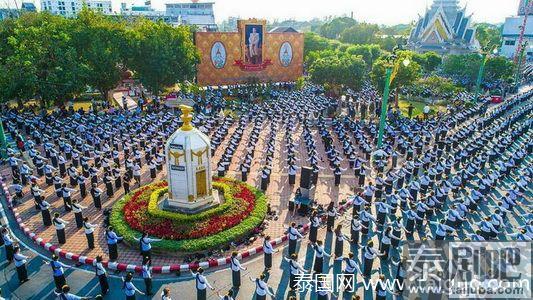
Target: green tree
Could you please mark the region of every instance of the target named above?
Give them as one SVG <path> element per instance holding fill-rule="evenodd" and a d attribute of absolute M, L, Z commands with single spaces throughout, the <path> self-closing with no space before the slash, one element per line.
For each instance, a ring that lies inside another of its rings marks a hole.
<path fill-rule="evenodd" d="M 349 46 L 346 50 L 346 53 L 350 55 L 358 55 L 362 57 L 368 67 L 371 67 L 374 61 L 381 55 L 383 51 L 381 49 L 379 45 L 371 44 L 367 44 L 369 45 L 353 45 Z"/>
<path fill-rule="evenodd" d="M 433 75 L 426 78 L 421 78 L 416 81 L 413 85 L 414 91 L 420 93 L 424 93 L 428 90 L 432 92 L 434 96 L 441 97 L 449 97 L 462 90 L 461 88 L 455 85 L 451 79 L 439 76 Z"/>
<path fill-rule="evenodd" d="M 476 37 L 480 44 L 482 48 L 486 51 L 491 51 L 496 48 L 500 47 L 502 43 L 502 31 L 503 27 L 491 24 L 485 23 L 481 23 L 476 26 Z"/>
<path fill-rule="evenodd" d="M 494 81 L 501 80 L 505 81 L 513 77 L 516 66 L 513 62 L 509 60 L 504 57 L 499 56 L 497 57 L 490 57 L 487 61 L 485 68 L 485 81 Z"/>
<path fill-rule="evenodd" d="M 76 49 L 79 57 L 79 62 L 85 65 L 86 69 L 83 75 L 85 79 L 86 84 L 95 88 L 101 93 L 103 99 L 107 98 L 108 91 L 112 89 L 119 82 L 124 66 L 122 56 L 123 56 L 122 49 L 126 48 L 125 31 L 125 24 L 112 20 L 100 13 L 84 8 L 74 20 L 74 25 L 72 42 Z"/>
<path fill-rule="evenodd" d="M 342 32 L 346 29 L 358 23 L 353 19 L 348 17 L 340 17 L 334 19 L 329 22 L 322 25 L 319 31 L 321 36 L 331 39 L 337 39 Z"/>
<path fill-rule="evenodd" d="M 391 84 L 391 89 L 396 89 L 397 87 L 408 86 L 415 82 L 420 77 L 421 67 L 418 62 L 413 60 L 414 52 L 410 51 L 399 51 L 396 59 L 394 63 L 389 61 L 385 55 L 381 57 L 374 63 L 370 76 L 372 81 L 379 91 L 383 91 L 384 87 L 386 71 L 387 68 L 394 68 L 395 64 L 398 64 L 398 70 Z M 410 63 L 407 67 L 402 64 L 405 59 L 409 59 Z"/>
<path fill-rule="evenodd" d="M 318 84 L 326 84 L 333 87 L 335 89 L 342 87 L 346 87 L 358 90 L 360 89 L 365 78 L 366 70 L 366 64 L 360 56 L 346 55 L 341 55 L 339 56 L 327 56 L 319 58 L 311 65 L 309 73 L 311 81 Z"/>
<path fill-rule="evenodd" d="M 3 81 L 24 81 L 19 85 L 11 88 L 10 96 L 27 96 L 30 92 L 20 91 L 29 85 L 33 85 L 32 93 L 40 97 L 43 105 L 48 105 L 55 102 L 59 104 L 82 91 L 85 87 L 82 75 L 86 70 L 83 64 L 78 63 L 76 50 L 72 45 L 71 35 L 72 29 L 72 20 L 44 13 L 27 13 L 16 19 L 13 30 L 2 50 L 2 56 L 7 55 L 3 60 L 3 69 L 10 69 L 22 67 L 24 74 L 22 75 L 14 69 L 4 75 Z"/>
<path fill-rule="evenodd" d="M 310 52 L 307 56 L 306 55 L 305 62 L 307 66 L 311 66 L 315 61 L 322 58 L 331 57 L 337 57 L 339 54 L 339 52 L 335 50 L 324 50 L 322 51 L 316 51 Z"/>
<path fill-rule="evenodd" d="M 325 38 L 315 33 L 308 32 L 304 34 L 304 56 L 307 56 L 311 52 L 321 51 L 328 50 L 335 50 L 340 44 L 338 41 Z"/>
<path fill-rule="evenodd" d="M 144 19 L 138 19 L 127 32 L 131 50 L 131 55 L 128 60 L 127 65 L 131 67 L 137 74 L 144 86 L 157 96 L 164 88 L 185 80 L 191 80 L 195 75 L 196 65 L 199 60 L 199 55 L 197 50 L 193 43 L 191 33 L 188 27 L 182 26 L 176 28 L 163 22 L 154 22 Z"/>
<path fill-rule="evenodd" d="M 436 70 L 442 63 L 442 57 L 438 54 L 435 52 L 427 52 L 423 55 L 425 59 L 425 62 L 423 66 L 423 67 L 426 72 L 430 73 Z"/>
<path fill-rule="evenodd" d="M 462 83 L 462 85 L 466 86 L 474 84 L 478 75 L 479 69 L 482 61 L 482 57 L 477 54 L 468 54 L 464 55 L 450 55 L 446 56 L 443 62 L 442 67 L 442 73 L 447 76 L 456 80 L 457 81 Z"/>
<path fill-rule="evenodd" d="M 14 34 L 18 24 L 16 19 L 10 18 L 0 22 L 0 99 L 3 103 L 13 99 L 17 101 L 19 105 L 22 105 L 22 101 L 30 98 L 34 95 L 35 91 L 33 79 L 34 78 L 30 72 L 33 70 L 30 61 L 26 60 L 21 56 L 15 53 L 15 49 L 11 47 L 9 42 Z"/>
<path fill-rule="evenodd" d="M 373 44 L 380 40 L 376 35 L 379 31 L 379 26 L 374 24 L 364 23 L 357 23 L 341 32 L 339 40 L 344 43 L 359 44 Z"/>
<path fill-rule="evenodd" d="M 390 51 L 392 51 L 396 46 L 404 44 L 399 42 L 400 40 L 401 39 L 397 38 L 390 36 L 386 36 L 377 39 L 377 42 L 383 50 Z"/>

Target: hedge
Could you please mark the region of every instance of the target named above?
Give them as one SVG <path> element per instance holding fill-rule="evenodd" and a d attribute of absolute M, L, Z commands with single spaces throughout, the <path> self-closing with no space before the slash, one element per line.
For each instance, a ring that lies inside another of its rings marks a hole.
<path fill-rule="evenodd" d="M 187 214 L 169 211 L 161 210 L 158 205 L 159 199 L 163 194 L 168 192 L 168 187 L 166 187 L 156 190 L 151 194 L 148 206 L 148 213 L 154 217 L 166 219 L 170 219 L 179 224 L 181 224 L 192 221 L 198 221 L 205 220 L 209 218 L 223 213 L 234 205 L 238 205 L 232 195 L 230 187 L 226 184 L 219 182 L 213 182 L 213 187 L 218 190 L 223 192 L 224 199 L 224 203 L 218 206 L 197 214 Z"/>
<path fill-rule="evenodd" d="M 159 242 L 153 243 L 153 249 L 175 252 L 192 252 L 210 250 L 216 248 L 220 248 L 251 233 L 257 227 L 261 225 L 267 213 L 267 199 L 263 192 L 247 184 L 235 181 L 236 184 L 242 184 L 253 192 L 255 196 L 255 206 L 249 216 L 236 226 L 213 235 L 197 239 L 179 240 L 171 240 L 165 239 Z M 113 206 L 110 218 L 110 223 L 114 228 L 117 234 L 123 237 L 125 241 L 133 245 L 139 244 L 134 238 L 139 237 L 141 233 L 131 228 L 125 220 L 123 210 L 125 205 L 136 191 L 131 192 L 116 202 Z"/>

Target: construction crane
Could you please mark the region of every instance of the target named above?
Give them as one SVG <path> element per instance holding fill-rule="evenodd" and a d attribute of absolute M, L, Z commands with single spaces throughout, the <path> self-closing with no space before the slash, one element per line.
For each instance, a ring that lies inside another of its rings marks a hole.
<path fill-rule="evenodd" d="M 525 9 L 524 13 L 525 13 L 523 22 L 521 26 L 520 27 L 520 32 L 517 49 L 515 53 L 514 60 L 515 64 L 520 64 L 519 60 L 522 52 L 522 49 L 524 46 L 523 42 L 527 23 L 528 17 L 530 12 L 533 8 L 533 4 L 530 0 L 526 0 Z M 517 67 L 520 69 L 520 66 Z"/>

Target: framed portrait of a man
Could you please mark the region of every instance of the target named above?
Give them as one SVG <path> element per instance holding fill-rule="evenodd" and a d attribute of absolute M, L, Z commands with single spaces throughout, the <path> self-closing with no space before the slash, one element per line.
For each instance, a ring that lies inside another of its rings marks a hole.
<path fill-rule="evenodd" d="M 263 63 L 263 47 L 264 35 L 263 25 L 259 24 L 246 24 L 244 28 L 245 38 L 245 64 L 257 65 Z"/>

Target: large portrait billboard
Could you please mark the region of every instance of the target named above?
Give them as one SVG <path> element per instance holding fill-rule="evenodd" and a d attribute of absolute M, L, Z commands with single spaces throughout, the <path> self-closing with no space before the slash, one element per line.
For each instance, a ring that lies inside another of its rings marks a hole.
<path fill-rule="evenodd" d="M 266 32 L 266 21 L 262 20 L 251 19 L 238 21 L 238 32 L 195 32 L 195 43 L 200 53 L 200 63 L 197 68 L 197 82 L 201 85 L 226 85 L 253 81 L 266 82 L 283 82 L 294 81 L 303 74 L 303 56 L 304 38 L 302 33 L 294 32 Z"/>

